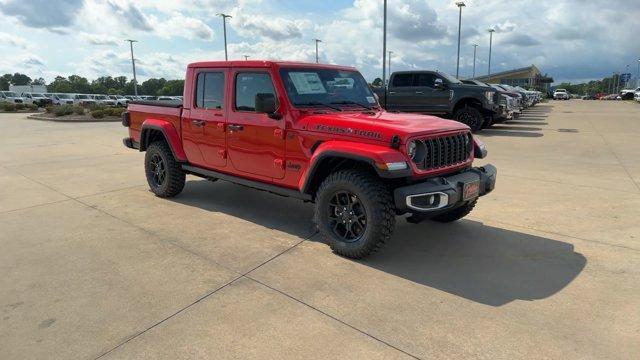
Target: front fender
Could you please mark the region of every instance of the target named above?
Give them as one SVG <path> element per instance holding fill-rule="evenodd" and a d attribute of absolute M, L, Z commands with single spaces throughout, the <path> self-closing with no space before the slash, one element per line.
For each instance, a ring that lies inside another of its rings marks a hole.
<path fill-rule="evenodd" d="M 171 149 L 176 160 L 183 162 L 188 160 L 182 146 L 181 139 L 178 132 L 175 128 L 172 123 L 164 120 L 154 119 L 145 119 L 141 127 L 140 150 L 144 151 L 148 145 L 149 136 L 152 130 L 157 130 L 163 133 L 164 137 Z"/>
<path fill-rule="evenodd" d="M 386 146 L 362 143 L 343 141 L 329 141 L 323 143 L 317 147 L 310 160 L 310 164 L 306 171 L 302 175 L 300 180 L 299 187 L 303 192 L 307 192 L 314 176 L 319 167 L 325 159 L 333 157 L 361 161 L 371 165 L 379 176 L 385 178 L 395 178 L 408 177 L 412 175 L 411 167 L 407 164 L 407 168 L 402 170 L 386 170 L 384 164 L 404 162 L 407 162 L 406 156 L 396 149 Z"/>

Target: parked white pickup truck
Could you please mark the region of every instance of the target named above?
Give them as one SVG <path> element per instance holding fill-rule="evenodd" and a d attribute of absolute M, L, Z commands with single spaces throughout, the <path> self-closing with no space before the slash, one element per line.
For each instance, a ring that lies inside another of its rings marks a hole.
<path fill-rule="evenodd" d="M 24 103 L 24 99 L 22 97 L 18 96 L 18 94 L 12 91 L 0 91 L 0 102 L 1 102 Z"/>
<path fill-rule="evenodd" d="M 570 98 L 570 96 L 567 90 L 565 89 L 556 89 L 553 94 L 554 101 L 555 100 L 569 100 Z"/>

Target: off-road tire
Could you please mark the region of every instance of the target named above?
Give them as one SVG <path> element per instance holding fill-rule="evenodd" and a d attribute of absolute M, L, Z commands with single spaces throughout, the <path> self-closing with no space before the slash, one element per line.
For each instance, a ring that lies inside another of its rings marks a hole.
<path fill-rule="evenodd" d="M 477 198 L 476 200 L 461 206 L 450 211 L 435 216 L 430 219 L 437 222 L 447 223 L 451 222 L 456 221 L 468 215 L 473 209 L 477 202 Z"/>
<path fill-rule="evenodd" d="M 173 197 L 179 194 L 184 188 L 186 176 L 179 164 L 175 159 L 169 146 L 164 140 L 155 141 L 147 147 L 145 157 L 145 170 L 147 181 L 152 192 L 158 197 L 167 198 Z M 160 183 L 154 179 L 154 169 L 153 160 L 160 158 L 164 164 L 164 168 L 165 174 L 162 182 Z"/>
<path fill-rule="evenodd" d="M 372 174 L 362 170 L 348 169 L 331 173 L 321 184 L 316 194 L 314 220 L 320 233 L 334 252 L 345 257 L 356 259 L 362 258 L 379 250 L 390 240 L 395 226 L 395 206 L 390 191 L 381 180 Z M 347 192 L 356 196 L 364 210 L 366 226 L 361 236 L 351 242 L 346 242 L 337 235 L 331 225 L 331 202 L 337 193 Z"/>
<path fill-rule="evenodd" d="M 470 127 L 472 132 L 476 132 L 482 129 L 483 124 L 484 120 L 483 116 L 480 111 L 476 108 L 471 106 L 466 106 L 457 110 L 454 114 L 453 119 L 466 125 Z"/>

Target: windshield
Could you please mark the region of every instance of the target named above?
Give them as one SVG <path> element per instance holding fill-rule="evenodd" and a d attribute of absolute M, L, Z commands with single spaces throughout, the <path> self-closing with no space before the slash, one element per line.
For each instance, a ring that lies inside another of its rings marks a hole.
<path fill-rule="evenodd" d="M 346 70 L 311 68 L 283 68 L 280 72 L 288 97 L 295 106 L 324 106 L 341 111 L 340 105 L 353 105 L 365 108 L 377 107 L 377 102 L 367 83 L 359 72 Z"/>
<path fill-rule="evenodd" d="M 462 83 L 461 81 L 450 75 L 446 73 L 442 72 L 439 72 L 437 73 L 451 83 L 455 83 L 459 84 Z"/>
<path fill-rule="evenodd" d="M 566 92 L 566 90 L 564 89 L 557 89 L 556 92 Z"/>
<path fill-rule="evenodd" d="M 87 95 L 78 95 L 77 97 L 80 99 L 89 99 L 89 96 Z"/>
<path fill-rule="evenodd" d="M 16 93 L 8 91 L 4 91 L 3 94 L 8 97 L 15 97 L 17 96 Z"/>
<path fill-rule="evenodd" d="M 44 96 L 43 94 L 33 93 L 32 96 L 35 97 L 44 97 Z"/>
<path fill-rule="evenodd" d="M 70 99 L 71 97 L 70 95 L 66 94 L 56 94 L 57 97 L 61 99 Z"/>
<path fill-rule="evenodd" d="M 102 95 L 101 95 L 94 96 L 94 99 L 101 100 L 109 99 L 106 97 L 108 96 Z"/>

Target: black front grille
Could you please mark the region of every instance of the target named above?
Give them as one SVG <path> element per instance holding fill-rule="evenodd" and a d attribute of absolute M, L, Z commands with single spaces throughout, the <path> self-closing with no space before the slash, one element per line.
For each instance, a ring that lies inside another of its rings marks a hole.
<path fill-rule="evenodd" d="M 417 164 L 418 168 L 424 170 L 431 170 L 456 165 L 465 162 L 470 156 L 472 145 L 471 135 L 468 133 L 463 133 L 441 137 L 424 139 L 420 140 L 424 143 L 426 152 L 424 159 L 421 163 Z"/>

